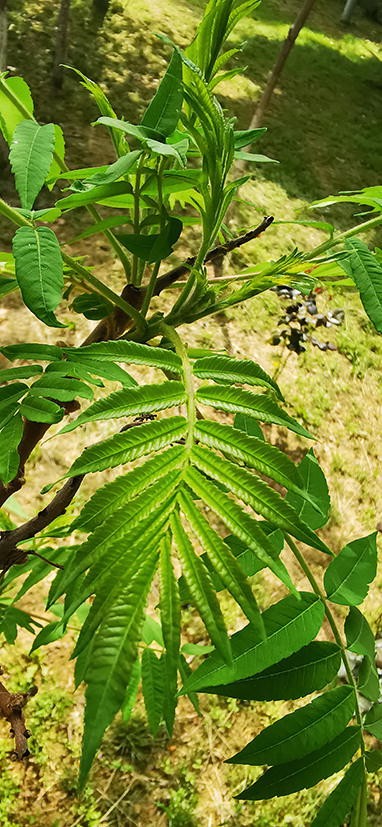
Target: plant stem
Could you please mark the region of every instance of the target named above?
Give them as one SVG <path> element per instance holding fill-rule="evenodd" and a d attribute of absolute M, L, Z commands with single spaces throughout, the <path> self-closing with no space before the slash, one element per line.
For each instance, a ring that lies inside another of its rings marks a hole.
<path fill-rule="evenodd" d="M 355 695 L 355 713 L 357 721 L 363 732 L 362 717 L 358 701 L 357 688 L 355 680 L 351 670 L 345 647 L 334 617 L 327 603 L 326 598 L 303 556 L 294 542 L 289 535 L 286 535 L 286 541 L 304 573 L 309 581 L 315 594 L 319 597 L 324 606 L 326 616 L 333 633 L 336 642 L 341 650 L 341 656 L 349 683 L 353 687 Z M 363 756 L 365 752 L 365 745 L 362 737 L 361 749 Z"/>
<path fill-rule="evenodd" d="M 186 390 L 188 431 L 185 446 L 186 453 L 190 454 L 192 448 L 194 443 L 194 431 L 197 420 L 197 412 L 192 368 L 185 345 L 174 328 L 162 322 L 159 327 L 164 336 L 174 345 L 176 351 L 182 362 L 185 388 Z"/>
<path fill-rule="evenodd" d="M 85 268 L 68 255 L 61 251 L 62 257 L 65 263 L 80 277 L 80 282 L 84 281 L 93 286 L 98 293 L 114 305 L 118 307 L 127 315 L 133 319 L 136 325 L 139 336 L 144 328 L 144 320 L 141 314 L 135 307 L 113 291 Z"/>
<path fill-rule="evenodd" d="M 154 293 L 161 262 L 159 259 L 154 265 L 150 278 L 148 286 L 147 286 L 141 310 L 142 315 L 145 319 Z M 158 196 L 158 202 L 160 213 L 160 232 L 163 233 L 165 228 L 165 213 L 163 203 L 162 175 L 165 164 L 165 160 L 163 157 L 159 162 L 157 172 Z"/>
<path fill-rule="evenodd" d="M 140 199 L 141 173 L 142 166 L 144 159 L 144 154 L 140 160 L 137 168 L 134 191 L 134 202 L 133 225 L 134 233 L 139 235 L 140 225 Z M 135 254 L 133 255 L 132 270 L 132 284 L 135 286 L 139 286 L 140 281 L 138 269 L 139 257 Z"/>
<path fill-rule="evenodd" d="M 309 260 L 331 249 L 338 244 L 353 236 L 358 235 L 359 233 L 368 231 L 382 224 L 382 214 L 374 218 L 362 223 L 339 234 L 333 238 L 326 241 L 314 248 L 309 254 Z"/>
<path fill-rule="evenodd" d="M 361 730 L 361 755 L 363 763 L 364 773 L 364 777 L 352 815 L 351 827 L 367 827 L 367 788 L 366 777 L 365 754 L 366 750 L 363 735 L 363 724 L 361 712 L 358 699 L 357 686 L 348 660 L 347 653 L 334 617 L 327 603 L 326 598 L 304 558 L 296 545 L 289 535 L 285 535 L 286 541 L 317 596 L 323 603 L 326 617 L 332 630 L 334 638 L 340 649 L 341 653 L 341 658 L 347 675 L 348 681 L 354 690 L 355 704 L 355 716 L 358 724 Z"/>

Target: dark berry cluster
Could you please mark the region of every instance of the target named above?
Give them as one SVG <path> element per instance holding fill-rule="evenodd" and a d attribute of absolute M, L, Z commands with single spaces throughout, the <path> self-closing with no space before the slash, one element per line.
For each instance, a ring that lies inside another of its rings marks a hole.
<path fill-rule="evenodd" d="M 300 354 L 306 351 L 306 346 L 308 342 L 323 351 L 336 350 L 336 345 L 328 340 L 324 341 L 316 337 L 313 332 L 320 327 L 327 328 L 338 326 L 344 322 L 344 310 L 337 308 L 329 311 L 325 314 L 318 311 L 317 300 L 322 288 L 318 288 L 305 297 L 300 291 L 287 285 L 279 285 L 273 289 L 283 302 L 290 302 L 286 307 L 278 322 L 278 327 L 283 327 L 272 335 L 271 344 L 275 346 L 284 343 L 288 350 Z"/>

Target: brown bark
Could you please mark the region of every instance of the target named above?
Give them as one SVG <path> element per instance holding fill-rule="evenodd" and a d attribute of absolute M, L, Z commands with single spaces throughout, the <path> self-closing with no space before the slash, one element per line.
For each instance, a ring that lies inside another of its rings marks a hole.
<path fill-rule="evenodd" d="M 312 9 L 315 4 L 316 0 L 305 0 L 293 24 L 290 28 L 287 36 L 280 50 L 275 63 L 268 78 L 266 86 L 261 96 L 249 127 L 251 129 L 256 128 L 262 125 L 265 113 L 269 105 L 275 88 L 279 80 L 287 59 L 300 32 L 305 24 Z"/>
<path fill-rule="evenodd" d="M 70 8 L 71 0 L 61 0 L 59 13 L 57 18 L 55 46 L 54 51 L 54 61 L 52 75 L 52 80 L 54 85 L 57 89 L 61 89 L 63 82 L 63 71 L 60 65 L 66 63 L 69 37 Z"/>
<path fill-rule="evenodd" d="M 6 69 L 7 61 L 7 36 L 8 32 L 7 9 L 7 0 L 0 0 L 0 71 L 4 71 Z"/>
<path fill-rule="evenodd" d="M 27 742 L 30 734 L 25 725 L 23 710 L 30 697 L 36 694 L 37 690 L 34 686 L 27 693 L 10 693 L 4 685 L 0 682 L 0 716 L 5 718 L 9 723 L 11 727 L 10 734 L 15 740 L 15 748 L 13 755 L 16 759 L 21 760 L 29 756 L 29 752 Z"/>

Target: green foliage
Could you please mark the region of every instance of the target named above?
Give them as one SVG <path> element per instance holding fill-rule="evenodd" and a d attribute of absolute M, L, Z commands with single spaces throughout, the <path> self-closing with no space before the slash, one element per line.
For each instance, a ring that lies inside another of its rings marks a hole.
<path fill-rule="evenodd" d="M 19 287 L 24 304 L 44 326 L 65 327 L 54 315 L 59 305 L 98 323 L 80 347 L 39 342 L 3 346 L 0 353 L 15 364 L 0 371 L 0 472 L 3 500 L 24 483 L 24 463 L 43 432 L 89 400 L 90 404 L 56 433 L 57 438 L 85 426 L 87 446 L 63 472 L 64 485 L 50 503 L 19 530 L 11 523 L 0 536 L 0 558 L 3 569 L 0 631 L 11 644 L 20 626 L 35 634 L 35 623 L 15 603 L 52 572 L 47 557 L 32 554 L 48 547 L 50 561 L 59 566 L 47 600 L 58 619 L 42 627 L 35 638 L 33 649 L 60 639 L 74 614 L 81 626 L 74 650 L 76 682 L 87 685 L 80 783 L 83 787 L 105 731 L 119 710 L 128 721 L 141 685 L 150 731 L 155 735 L 163 724 L 171 736 L 180 688 L 199 712 L 197 691 L 246 700 L 290 700 L 315 695 L 309 701 L 260 733 L 230 761 L 270 767 L 239 798 L 253 800 L 288 794 L 309 787 L 351 764 L 313 822 L 338 827 L 352 810 L 354 827 L 366 824 L 365 774 L 381 764 L 377 750 L 365 755 L 364 729 L 380 737 L 381 715 L 373 633 L 359 608 L 377 571 L 376 534 L 348 542 L 337 556 L 316 532 L 329 522 L 330 498 L 326 479 L 311 449 L 298 465 L 265 438 L 262 424 L 273 424 L 307 440 L 313 436 L 288 412 L 279 386 L 255 361 L 189 348 L 185 325 L 243 302 L 281 283 L 309 290 L 318 282 L 356 286 L 370 320 L 381 333 L 381 255 L 353 236 L 382 222 L 381 187 L 330 198 L 313 206 L 350 202 L 370 206 L 373 217 L 337 236 L 329 222 L 303 222 L 329 233 L 327 240 L 311 251 L 291 250 L 277 260 L 260 262 L 228 277 L 210 279 L 205 261 L 230 252 L 271 225 L 271 217 L 252 234 L 232 240 L 224 219 L 238 189 L 251 175 L 235 178 L 234 160 L 257 163 L 271 160 L 246 150 L 265 130 L 238 130 L 213 93 L 217 84 L 238 70 L 221 71 L 239 49 L 223 49 L 235 25 L 259 5 L 258 0 L 210 0 L 191 46 L 184 52 L 173 46 L 168 68 L 138 125 L 116 112 L 99 85 L 74 69 L 99 109 L 98 128 L 107 128 L 117 158 L 111 164 L 68 170 L 64 162 L 64 138 L 57 124 L 38 125 L 28 87 L 21 78 L 0 77 L 0 126 L 8 144 L 21 209 L 0 202 L 0 213 L 16 226 L 12 255 L 5 254 L 0 296 Z M 94 274 L 91 261 L 66 254 L 50 226 L 43 226 L 77 209 L 86 209 L 93 223 L 78 234 L 78 240 L 103 234 L 120 260 L 123 272 L 118 292 Z M 117 468 L 115 478 L 99 486 L 70 525 L 52 522 L 63 514 L 84 476 Z M 199 615 L 212 644 L 205 647 L 181 642 L 181 607 L 186 601 Z M 282 585 L 284 596 L 262 612 L 252 578 L 266 568 Z M 188 224 L 195 225 L 195 255 L 171 271 L 164 262 L 175 251 L 180 259 Z M 296 541 L 325 554 L 324 592 Z M 233 635 L 221 599 L 225 590 L 244 614 L 246 625 Z M 71 193 L 55 193 L 55 208 L 32 209 L 44 183 L 54 188 L 61 181 Z M 312 591 L 300 592 L 293 582 L 284 543 L 308 579 Z M 350 607 L 344 626 L 346 649 L 329 602 Z M 325 617 L 333 630 L 334 642 L 316 640 Z M 15 568 L 12 556 L 20 541 L 28 560 Z M 350 685 L 334 685 L 341 661 Z M 361 656 L 359 667 L 353 674 L 346 650 Z M 373 703 L 363 719 L 358 692 Z M 194 670 L 187 659 L 208 656 Z M 138 367 L 139 381 L 129 374 L 132 365 Z M 51 532 L 59 548 L 46 546 Z M 120 212 L 105 217 L 103 206 Z M 166 302 L 153 302 L 166 289 Z M 94 434 L 102 421 L 99 442 Z"/>

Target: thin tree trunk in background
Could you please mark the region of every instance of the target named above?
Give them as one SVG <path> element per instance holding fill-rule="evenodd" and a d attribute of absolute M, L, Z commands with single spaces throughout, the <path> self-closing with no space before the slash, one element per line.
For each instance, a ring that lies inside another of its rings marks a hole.
<path fill-rule="evenodd" d="M 109 4 L 109 0 L 93 0 L 93 10 L 97 13 L 103 17 L 105 16 L 108 10 Z"/>
<path fill-rule="evenodd" d="M 7 19 L 7 0 L 0 0 L 0 71 L 4 71 L 6 69 L 7 61 L 7 34 L 8 30 Z"/>
<path fill-rule="evenodd" d="M 312 9 L 315 4 L 316 0 L 305 0 L 302 7 L 289 31 L 287 36 L 281 48 L 273 68 L 270 74 L 265 88 L 261 96 L 249 128 L 256 128 L 262 124 L 264 115 L 268 107 L 274 91 L 291 50 Z"/>
<path fill-rule="evenodd" d="M 54 53 L 54 62 L 53 66 L 52 79 L 54 86 L 58 89 L 62 88 L 63 80 L 63 71 L 60 65 L 66 62 L 69 36 L 69 26 L 70 8 L 71 0 L 61 0 L 59 13 L 58 15 L 56 29 L 56 37 Z"/>
<path fill-rule="evenodd" d="M 350 23 L 352 14 L 358 2 L 358 0 L 347 0 L 341 17 L 341 22 L 346 23 Z"/>

